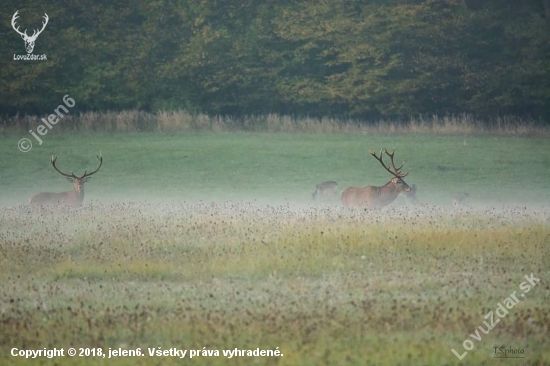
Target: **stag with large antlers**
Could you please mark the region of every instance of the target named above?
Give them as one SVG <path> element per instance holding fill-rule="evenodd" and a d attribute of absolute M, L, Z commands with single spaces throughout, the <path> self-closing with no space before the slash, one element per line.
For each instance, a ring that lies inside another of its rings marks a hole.
<path fill-rule="evenodd" d="M 102 165 L 103 159 L 101 154 L 97 157 L 100 162 L 99 166 L 93 171 L 89 173 L 86 171 L 82 176 L 78 177 L 71 170 L 71 174 L 62 173 L 56 166 L 57 157 L 51 156 L 51 163 L 53 167 L 57 172 L 66 177 L 69 182 L 74 183 L 74 189 L 68 192 L 54 193 L 45 192 L 37 194 L 30 198 L 30 205 L 63 205 L 78 206 L 82 204 L 84 197 L 84 183 L 89 181 L 90 177 L 98 171 Z"/>
<path fill-rule="evenodd" d="M 16 21 L 18 17 L 18 11 L 16 11 L 12 18 L 11 24 L 14 30 L 19 34 L 20 34 L 25 43 L 25 47 L 28 54 L 32 53 L 34 48 L 36 39 L 42 32 L 45 28 L 49 20 L 49 16 L 45 13 L 44 19 L 46 20 L 42 22 L 42 28 L 39 30 L 34 30 L 32 36 L 27 36 L 27 29 L 23 32 L 19 31 L 19 26 L 16 27 Z"/>
<path fill-rule="evenodd" d="M 380 163 L 388 172 L 394 176 L 391 180 L 382 187 L 368 186 L 363 188 L 357 187 L 350 187 L 344 190 L 341 195 L 341 199 L 344 206 L 377 207 L 383 207 L 394 201 L 400 193 L 410 192 L 411 188 L 402 179 L 410 173 L 400 173 L 403 165 L 396 167 L 394 163 L 394 153 L 395 149 L 390 153 L 385 149 L 380 151 L 380 156 L 377 156 L 375 152 L 371 152 L 372 156 L 377 159 Z M 383 161 L 383 153 L 389 156 L 393 170 L 389 169 Z"/>

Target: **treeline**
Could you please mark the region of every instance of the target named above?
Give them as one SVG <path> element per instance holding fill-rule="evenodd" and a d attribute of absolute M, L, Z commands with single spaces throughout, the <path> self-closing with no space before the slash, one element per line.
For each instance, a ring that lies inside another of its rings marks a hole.
<path fill-rule="evenodd" d="M 396 118 L 407 115 L 472 113 L 477 116 L 516 115 L 549 120 L 550 114 L 550 0 L 330 0 L 308 1 L 272 0 L 202 0 L 24 1 L 6 0 L 3 7 L 0 43 L 3 52 L 1 64 L 0 113 L 10 115 L 17 113 L 50 114 L 67 93 L 75 99 L 77 111 L 138 109 L 143 111 L 180 110 L 196 113 L 231 115 L 278 114 L 305 116 L 333 116 L 365 119 Z M 11 18 L 17 9 L 19 13 L 18 25 L 29 32 L 40 27 L 44 11 L 49 15 L 49 24 L 36 41 L 34 55 L 47 54 L 47 61 L 13 61 L 13 54 L 26 54 L 22 38 L 11 28 Z"/>

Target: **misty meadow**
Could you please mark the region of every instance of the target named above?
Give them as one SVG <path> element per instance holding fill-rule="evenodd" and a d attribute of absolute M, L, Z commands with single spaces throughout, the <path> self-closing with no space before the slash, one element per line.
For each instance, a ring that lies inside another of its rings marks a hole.
<path fill-rule="evenodd" d="M 550 256 L 550 2 L 543 0 L 474 2 L 469 0 L 419 1 L 181 1 L 47 2 L 7 0 L 1 25 L 0 158 L 0 364 L 5 365 L 382 365 L 550 365 Z"/>

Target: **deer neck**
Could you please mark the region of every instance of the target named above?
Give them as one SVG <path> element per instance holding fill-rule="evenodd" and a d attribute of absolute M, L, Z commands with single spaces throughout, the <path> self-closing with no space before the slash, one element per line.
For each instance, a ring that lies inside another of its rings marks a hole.
<path fill-rule="evenodd" d="M 73 197 L 75 197 L 76 201 L 77 201 L 80 203 L 82 203 L 84 198 L 84 190 L 83 186 L 79 189 L 76 187 L 70 192 Z"/>
<path fill-rule="evenodd" d="M 399 193 L 396 186 L 390 181 L 383 186 L 379 188 L 379 204 L 384 205 L 386 205 L 394 201 L 397 197 Z"/>

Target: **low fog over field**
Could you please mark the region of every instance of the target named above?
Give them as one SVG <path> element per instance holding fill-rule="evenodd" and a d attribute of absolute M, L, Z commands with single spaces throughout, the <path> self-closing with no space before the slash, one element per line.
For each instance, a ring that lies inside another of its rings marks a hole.
<path fill-rule="evenodd" d="M 51 167 L 50 156 L 57 156 L 56 165 L 62 172 L 82 175 L 86 169 L 90 172 L 98 166 L 97 154 L 102 154 L 104 162 L 101 168 L 85 185 L 84 203 L 129 201 L 170 202 L 253 201 L 279 203 L 309 204 L 316 185 L 325 181 L 337 181 L 339 193 L 349 186 L 364 187 L 370 185 L 382 186 L 393 177 L 368 152 L 395 148 L 395 163 L 403 164 L 403 172 L 410 172 L 405 181 L 418 187 L 418 202 L 443 206 L 450 205 L 453 197 L 467 193 L 469 197 L 468 204 L 474 206 L 497 206 L 505 204 L 542 206 L 550 203 L 550 180 L 548 176 L 550 161 L 550 145 L 545 137 L 504 137 L 468 135 L 361 134 L 210 133 L 172 133 L 69 134 L 45 136 L 43 145 L 35 144 L 27 154 L 16 149 L 16 136 L 3 138 L 0 148 L 5 158 L 0 161 L 2 194 L 0 204 L 12 206 L 27 204 L 30 197 L 41 192 L 61 192 L 73 189 L 73 185 Z M 393 204 L 399 206 L 406 205 L 406 200 L 400 199 Z"/>

